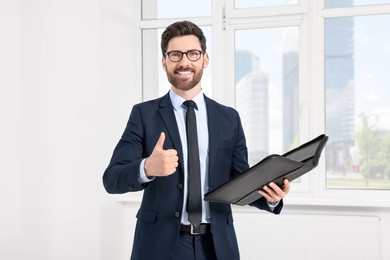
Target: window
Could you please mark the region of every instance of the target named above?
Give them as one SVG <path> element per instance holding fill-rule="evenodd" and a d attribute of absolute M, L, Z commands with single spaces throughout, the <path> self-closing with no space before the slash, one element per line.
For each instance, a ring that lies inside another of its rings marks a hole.
<path fill-rule="evenodd" d="M 245 130 L 249 155 L 249 162 L 251 166 L 272 152 L 282 154 L 297 146 L 299 141 L 299 72 L 298 27 L 277 27 L 272 28 L 235 30 L 235 83 L 236 101 L 235 105 L 241 116 L 242 123 Z"/>
<path fill-rule="evenodd" d="M 390 189 L 390 87 L 390 36 L 382 31 L 382 25 L 390 23 L 390 15 L 373 15 L 369 16 L 332 18 L 325 19 L 325 77 L 326 99 L 326 129 L 331 138 L 327 148 L 327 161 L 326 168 L 328 188 L 367 189 Z"/>
<path fill-rule="evenodd" d="M 160 37 L 164 27 L 178 20 L 188 19 L 200 25 L 207 37 L 207 48 L 211 62 L 205 73 L 202 83 L 205 93 L 221 103 L 234 107 L 239 111 L 247 140 L 250 164 L 252 165 L 272 153 L 282 154 L 324 132 L 330 137 L 317 168 L 297 180 L 290 197 L 322 199 L 366 199 L 368 206 L 374 200 L 387 205 L 384 199 L 390 195 L 390 107 L 390 36 L 385 29 L 390 22 L 390 1 L 380 0 L 321 0 L 317 1 L 301 0 L 277 1 L 249 0 L 192 1 L 162 0 L 139 0 L 142 4 L 140 19 L 141 50 L 143 97 L 146 100 L 166 94 L 170 87 L 161 65 Z"/>

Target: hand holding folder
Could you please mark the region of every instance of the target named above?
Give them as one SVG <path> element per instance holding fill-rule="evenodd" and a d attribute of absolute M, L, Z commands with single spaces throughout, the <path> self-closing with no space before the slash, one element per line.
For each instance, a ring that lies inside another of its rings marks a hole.
<path fill-rule="evenodd" d="M 239 205 L 247 205 L 262 197 L 257 191 L 270 182 L 273 182 L 280 186 L 283 186 L 283 181 L 286 177 L 290 182 L 313 169 L 317 166 L 322 151 L 328 139 L 326 135 L 322 134 L 316 138 L 282 155 L 273 154 L 266 157 L 258 163 L 240 175 L 203 196 L 206 201 L 229 203 Z"/>

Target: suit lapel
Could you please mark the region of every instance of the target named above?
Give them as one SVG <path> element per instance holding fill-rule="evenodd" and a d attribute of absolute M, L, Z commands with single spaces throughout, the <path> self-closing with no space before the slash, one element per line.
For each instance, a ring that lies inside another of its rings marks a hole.
<path fill-rule="evenodd" d="M 182 146 L 178 128 L 175 116 L 173 110 L 174 109 L 171 101 L 168 92 L 168 94 L 167 94 L 161 98 L 160 106 L 158 112 L 168 131 L 167 135 L 169 135 L 170 139 L 171 139 L 173 144 L 173 148 L 177 151 L 179 158 L 179 162 L 183 162 L 183 157 Z M 184 167 L 182 163 L 178 163 L 181 167 L 183 173 L 184 171 Z"/>

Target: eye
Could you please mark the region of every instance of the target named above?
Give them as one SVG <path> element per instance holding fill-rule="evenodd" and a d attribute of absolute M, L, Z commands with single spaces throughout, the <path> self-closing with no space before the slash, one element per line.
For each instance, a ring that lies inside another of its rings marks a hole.
<path fill-rule="evenodd" d="M 170 53 L 169 56 L 171 59 L 176 60 L 180 60 L 182 55 L 181 52 L 178 52 L 174 51 Z"/>
<path fill-rule="evenodd" d="M 188 57 L 189 55 L 190 59 L 196 59 L 200 56 L 200 52 L 197 50 L 192 50 L 188 52 Z"/>

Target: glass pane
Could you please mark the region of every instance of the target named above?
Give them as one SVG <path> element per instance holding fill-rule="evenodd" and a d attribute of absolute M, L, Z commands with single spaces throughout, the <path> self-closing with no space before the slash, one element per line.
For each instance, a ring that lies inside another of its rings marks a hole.
<path fill-rule="evenodd" d="M 299 0 L 235 0 L 235 8 L 244 8 L 263 7 L 280 6 L 291 5 L 297 5 L 299 2 Z"/>
<path fill-rule="evenodd" d="M 145 99 L 153 98 L 164 95 L 168 92 L 171 87 L 169 82 L 168 82 L 166 74 L 162 67 L 162 56 L 160 44 L 161 40 L 161 35 L 165 29 L 146 29 L 142 31 L 143 47 L 143 84 L 144 92 L 152 93 Z M 211 89 L 212 79 L 212 31 L 210 25 L 205 27 L 201 27 L 207 40 L 207 49 L 210 59 L 210 63 L 203 73 L 202 81 L 201 82 L 203 91 L 208 97 L 212 97 Z"/>
<path fill-rule="evenodd" d="M 169 18 L 190 17 L 211 16 L 211 0 L 199 0 L 195 1 L 187 0 L 142 0 L 142 19 L 160 19 Z"/>
<path fill-rule="evenodd" d="M 385 4 L 389 4 L 390 2 L 390 0 L 325 0 L 325 8 L 332 8 L 347 7 L 363 5 L 370 5 Z"/>
<path fill-rule="evenodd" d="M 383 32 L 383 25 L 390 23 L 390 15 L 379 15 L 342 18 L 331 18 L 325 20 L 325 77 L 326 99 L 326 131 L 329 136 L 329 141 L 327 145 L 326 167 L 328 188 L 373 189 L 390 189 L 390 77 L 390 34 Z"/>
<path fill-rule="evenodd" d="M 271 153 L 283 154 L 299 144 L 299 76 L 298 27 L 284 27 L 282 28 L 239 30 L 235 32 L 235 72 L 236 94 L 236 107 L 240 114 L 246 136 L 249 155 L 249 164 L 253 165 Z"/>

